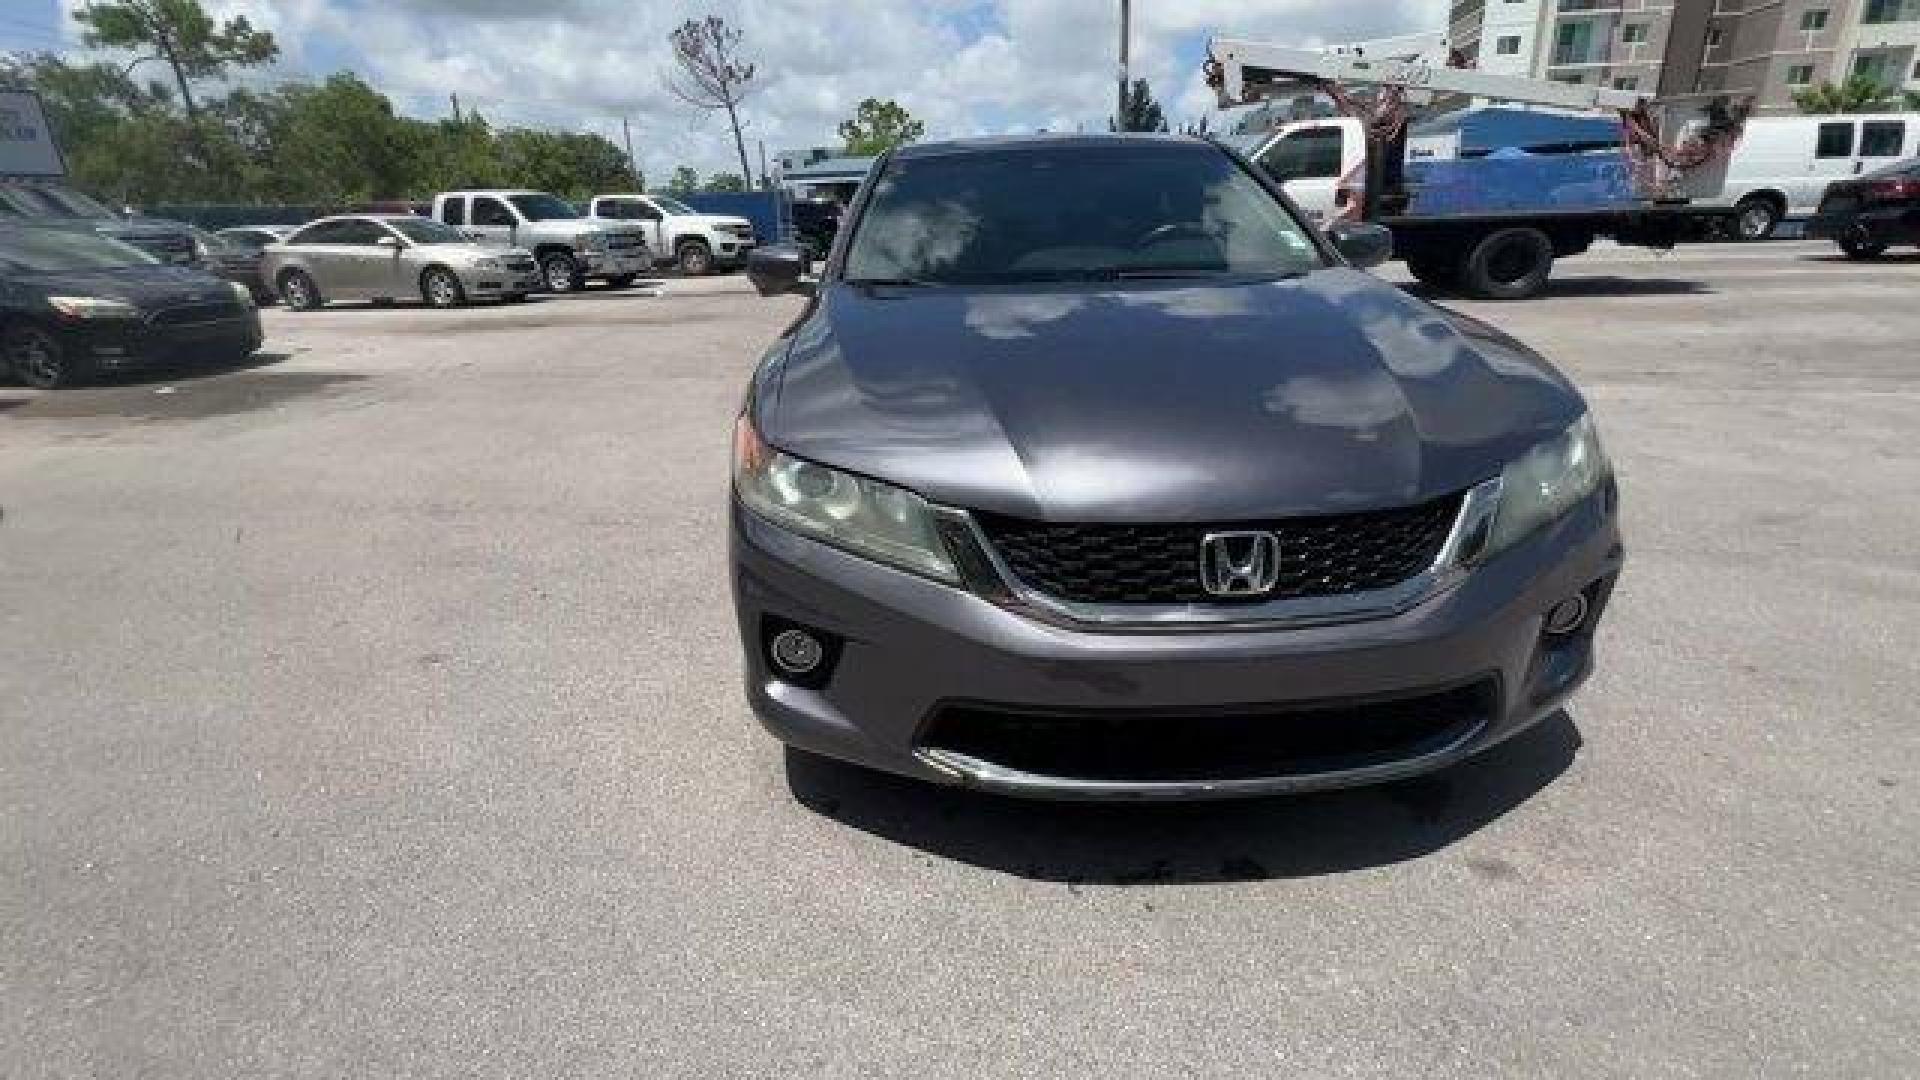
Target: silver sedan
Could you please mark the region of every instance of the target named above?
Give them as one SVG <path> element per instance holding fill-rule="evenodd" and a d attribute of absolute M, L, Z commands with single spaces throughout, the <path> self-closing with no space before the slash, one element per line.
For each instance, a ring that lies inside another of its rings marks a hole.
<path fill-rule="evenodd" d="M 521 299 L 542 285 L 536 264 L 529 251 L 478 246 L 461 233 L 436 221 L 412 215 L 342 215 L 312 221 L 282 242 L 262 248 L 262 274 L 292 311 L 310 310 L 330 301 L 353 300 L 391 301 L 416 298 L 434 307 L 455 307 L 477 298 Z"/>

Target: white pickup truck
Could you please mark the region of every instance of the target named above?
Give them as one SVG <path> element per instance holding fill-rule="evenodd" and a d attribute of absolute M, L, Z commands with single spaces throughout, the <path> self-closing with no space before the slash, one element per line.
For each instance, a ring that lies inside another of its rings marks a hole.
<path fill-rule="evenodd" d="M 479 243 L 527 249 L 534 254 L 550 291 L 565 292 L 581 289 L 588 278 L 600 278 L 619 288 L 652 270 L 653 261 L 641 230 L 583 218 L 575 207 L 548 193 L 529 191 L 485 190 L 444 192 L 434 197 L 432 217 L 461 231 Z"/>
<path fill-rule="evenodd" d="M 751 221 L 739 217 L 701 214 L 674 199 L 662 196 L 631 193 L 594 196 L 589 206 L 589 218 L 640 228 L 660 264 L 675 263 L 681 272 L 690 276 L 705 275 L 716 268 L 742 264 L 757 241 Z"/>

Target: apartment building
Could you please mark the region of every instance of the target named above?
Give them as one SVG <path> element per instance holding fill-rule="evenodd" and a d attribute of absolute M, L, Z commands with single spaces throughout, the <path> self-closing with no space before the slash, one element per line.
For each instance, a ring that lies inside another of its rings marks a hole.
<path fill-rule="evenodd" d="M 1739 90 L 1755 93 L 1759 112 L 1792 112 L 1794 92 L 1823 81 L 1841 81 L 1855 74 L 1867 75 L 1893 90 L 1920 90 L 1920 0 L 1456 0 L 1451 12 L 1451 34 L 1457 51 L 1482 69 L 1663 94 Z"/>

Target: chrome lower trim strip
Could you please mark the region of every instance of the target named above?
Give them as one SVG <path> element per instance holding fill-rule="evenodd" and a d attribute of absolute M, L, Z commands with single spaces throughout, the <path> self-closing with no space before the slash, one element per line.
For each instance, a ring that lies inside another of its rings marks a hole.
<path fill-rule="evenodd" d="M 1104 781 L 1030 773 L 937 747 L 916 749 L 916 759 L 965 785 L 1015 796 L 1063 799 L 1151 801 L 1249 797 L 1374 784 L 1438 769 L 1464 756 L 1470 746 L 1492 722 L 1484 719 L 1439 748 L 1407 758 L 1346 770 L 1237 779 L 1160 782 Z"/>
<path fill-rule="evenodd" d="M 1174 629 L 1181 627 L 1279 629 L 1380 619 L 1400 614 L 1453 585 L 1464 572 L 1464 564 L 1483 547 L 1500 499 L 1501 480 L 1495 477 L 1468 490 L 1447 536 L 1428 568 L 1390 588 L 1332 596 L 1293 598 L 1257 604 L 1095 604 L 1064 601 L 1033 589 L 1020 580 L 970 513 L 945 507 L 937 511 L 951 522 L 961 523 L 980 559 L 991 567 L 999 582 L 973 583 L 975 591 L 1004 606 L 1044 621 L 1088 627 Z"/>

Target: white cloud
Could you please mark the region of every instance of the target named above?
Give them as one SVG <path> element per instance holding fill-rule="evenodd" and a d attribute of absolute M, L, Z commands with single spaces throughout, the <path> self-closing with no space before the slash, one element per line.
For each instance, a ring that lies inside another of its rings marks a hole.
<path fill-rule="evenodd" d="M 244 14 L 280 38 L 288 76 L 323 74 L 335 65 L 352 67 L 410 114 L 444 115 L 449 92 L 497 122 L 594 130 L 618 139 L 622 114 L 633 121 L 636 150 L 648 175 L 659 179 L 683 162 L 706 172 L 738 168 L 726 119 L 687 108 L 664 89 L 662 75 L 671 63 L 667 34 L 682 20 L 715 12 L 746 32 L 744 48 L 759 66 L 758 88 L 743 110 L 749 155 L 763 138 L 768 154 L 836 143 L 836 127 L 864 97 L 894 97 L 927 124 L 929 138 L 1015 131 L 1103 129 L 1112 107 L 1117 41 L 1117 0 L 540 0 L 206 0 L 217 15 Z M 1300 43 L 1361 38 L 1444 26 L 1447 0 L 1134 0 L 1133 74 L 1148 77 L 1174 120 L 1197 117 L 1209 101 L 1183 45 L 1214 33 Z M 85 0 L 62 0 L 70 11 Z"/>

